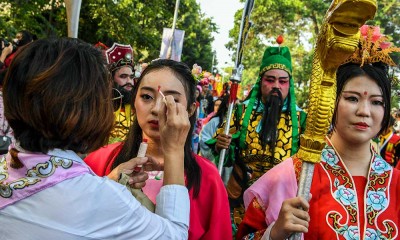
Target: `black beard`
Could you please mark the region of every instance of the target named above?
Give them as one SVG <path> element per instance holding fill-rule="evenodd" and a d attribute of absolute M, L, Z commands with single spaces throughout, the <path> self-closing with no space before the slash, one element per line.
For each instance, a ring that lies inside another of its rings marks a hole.
<path fill-rule="evenodd" d="M 273 158 L 277 137 L 277 129 L 282 109 L 283 101 L 281 92 L 277 89 L 273 89 L 270 93 L 264 105 L 264 112 L 261 121 L 260 141 L 264 150 L 267 144 L 270 146 L 271 153 Z M 278 95 L 273 94 L 277 93 Z"/>
<path fill-rule="evenodd" d="M 123 86 L 115 86 L 115 88 L 117 88 L 118 92 L 119 90 L 122 95 L 123 95 L 122 99 L 122 103 L 123 105 L 128 104 L 132 104 L 133 98 L 132 100 L 133 95 L 132 91 L 133 90 L 129 91 L 124 88 L 124 87 L 129 84 L 127 84 Z"/>

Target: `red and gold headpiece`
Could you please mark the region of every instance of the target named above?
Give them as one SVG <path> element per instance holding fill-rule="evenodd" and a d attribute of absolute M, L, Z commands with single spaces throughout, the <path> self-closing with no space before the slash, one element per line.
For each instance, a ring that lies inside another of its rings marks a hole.
<path fill-rule="evenodd" d="M 350 63 L 348 62 L 357 63 L 363 66 L 364 64 L 368 64 L 376 62 L 381 62 L 386 64 L 390 66 L 396 66 L 395 62 L 392 59 L 389 54 L 393 52 L 400 52 L 400 47 L 392 47 L 390 42 L 388 42 L 388 38 L 380 33 L 380 28 L 376 26 L 363 25 L 360 29 L 361 33 L 359 46 L 350 58 L 349 58 L 343 63 Z"/>
<path fill-rule="evenodd" d="M 133 51 L 131 46 L 129 45 L 124 45 L 116 43 L 114 43 L 112 47 L 106 50 L 106 54 L 107 62 L 109 66 L 109 71 L 112 72 L 124 66 L 130 66 L 133 70 L 134 68 L 133 55 Z"/>

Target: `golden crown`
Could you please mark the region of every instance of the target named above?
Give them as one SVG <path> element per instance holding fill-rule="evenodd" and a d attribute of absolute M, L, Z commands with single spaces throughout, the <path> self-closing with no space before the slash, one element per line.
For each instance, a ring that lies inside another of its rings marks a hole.
<path fill-rule="evenodd" d="M 392 47 L 390 42 L 388 42 L 388 38 L 380 33 L 380 28 L 376 26 L 363 25 L 360 29 L 361 34 L 359 46 L 350 58 L 349 58 L 343 63 L 348 63 L 350 62 L 357 63 L 361 65 L 378 62 L 382 62 L 390 66 L 396 66 L 396 63 L 392 59 L 389 54 L 393 52 L 400 52 L 400 47 Z"/>

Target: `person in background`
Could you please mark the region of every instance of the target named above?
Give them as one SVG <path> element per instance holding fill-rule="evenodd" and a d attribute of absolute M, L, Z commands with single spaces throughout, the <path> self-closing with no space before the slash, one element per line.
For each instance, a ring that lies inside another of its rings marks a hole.
<path fill-rule="evenodd" d="M 110 138 L 109 143 L 119 142 L 125 139 L 133 120 L 133 115 L 131 110 L 132 96 L 132 91 L 134 84 L 134 80 L 135 76 L 134 71 L 133 51 L 131 46 L 114 43 L 113 46 L 105 51 L 109 71 L 110 71 L 112 79 L 114 83 L 113 94 L 113 102 L 115 110 L 115 125 Z"/>
<path fill-rule="evenodd" d="M 394 116 L 393 116 L 395 120 L 393 127 L 394 130 L 396 134 L 400 134 L 400 110 L 397 110 L 394 114 Z"/>
<path fill-rule="evenodd" d="M 199 85 L 202 87 L 202 91 L 200 95 L 200 101 L 199 99 L 200 105 L 200 109 L 199 118 L 203 119 L 204 118 L 213 111 L 213 101 L 214 101 L 210 88 L 209 79 L 205 77 L 206 78 L 202 78 L 199 82 Z"/>
<path fill-rule="evenodd" d="M 222 98 L 218 98 L 214 100 L 214 108 L 213 112 L 209 113 L 211 114 L 208 114 L 206 118 L 202 119 L 203 126 L 204 125 L 206 125 L 210 120 L 217 112 L 221 104 L 222 100 Z"/>
<path fill-rule="evenodd" d="M 62 39 L 40 39 L 29 44 L 17 54 L 7 72 L 3 88 L 4 96 L 5 116 L 13 130 L 16 141 L 6 156 L 0 158 L 0 237 L 7 240 L 99 239 L 187 239 L 190 213 L 188 190 L 185 186 L 183 148 L 190 125 L 188 115 L 182 104 L 175 102 L 172 96 L 166 96 L 166 103 L 159 107 L 159 133 L 162 138 L 168 137 L 172 144 L 162 142 L 160 146 L 172 156 L 164 158 L 164 174 L 162 186 L 157 198 L 156 215 L 145 208 L 129 193 L 125 187 L 107 178 L 98 177 L 83 161 L 78 155 L 88 153 L 106 144 L 113 126 L 112 86 L 102 53 L 91 45 L 77 39 L 66 38 Z M 155 163 L 150 157 L 132 159 L 122 168 L 134 177 L 142 176 L 134 170 L 136 166 Z"/>
<path fill-rule="evenodd" d="M 291 55 L 288 47 L 266 47 L 260 66 L 258 79 L 248 99 L 242 104 L 238 104 L 230 122 L 230 134 L 224 134 L 225 123 L 218 129 L 213 139 L 207 142 L 215 157 L 220 161 L 219 154 L 222 149 L 227 149 L 224 162 L 228 166 L 233 164 L 233 169 L 227 184 L 227 189 L 233 216 L 233 232 L 240 223 L 244 213 L 243 198 L 243 192 L 263 174 L 287 158 L 296 153 L 299 147 L 300 134 L 304 131 L 306 115 L 296 104 L 294 89 L 294 81 L 292 75 L 292 68 Z"/>
<path fill-rule="evenodd" d="M 206 143 L 208 140 L 212 139 L 215 134 L 217 130 L 222 124 L 223 123 L 227 113 L 228 109 L 228 102 L 229 96 L 225 96 L 225 97 L 217 99 L 215 104 L 214 105 L 214 106 L 218 106 L 218 110 L 216 112 L 211 118 L 209 122 L 204 126 L 200 133 L 200 155 L 203 156 L 208 159 L 215 163 L 214 155 L 213 155 L 212 151 Z M 220 102 L 219 104 L 217 103 Z"/>
<path fill-rule="evenodd" d="M 400 157 L 400 137 L 399 135 L 395 133 L 393 126 L 394 126 L 395 120 L 391 115 L 388 128 L 379 136 L 379 144 L 378 142 L 379 151 L 380 155 L 390 164 L 394 167 L 396 166 L 399 161 Z"/>
<path fill-rule="evenodd" d="M 142 74 L 134 88 L 133 93 L 135 117 L 125 142 L 112 144 L 93 152 L 86 157 L 85 161 L 95 173 L 101 176 L 106 176 L 116 181 L 126 165 L 131 165 L 131 159 L 137 155 L 140 143 L 146 139 L 148 145 L 146 154 L 164 165 L 168 157 L 174 159 L 178 157 L 184 157 L 185 178 L 190 197 L 190 216 L 189 239 L 232 239 L 228 200 L 226 190 L 215 166 L 208 160 L 193 153 L 191 145 L 192 135 L 188 134 L 180 140 L 185 142 L 184 147 L 175 144 L 177 140 L 162 134 L 160 122 L 164 120 L 160 113 L 163 102 L 163 94 L 179 103 L 182 107 L 173 111 L 188 113 L 186 121 L 190 121 L 190 134 L 195 126 L 196 117 L 195 90 L 197 86 L 188 66 L 183 63 L 165 59 L 152 61 Z M 155 196 L 159 193 L 166 169 L 162 171 L 147 171 L 149 178 L 142 190 L 156 206 Z M 180 154 L 172 154 L 164 145 L 170 146 L 182 151 Z M 130 182 L 133 187 L 137 187 L 135 178 L 130 178 Z"/>
<path fill-rule="evenodd" d="M 218 162 L 217 162 L 212 150 L 209 147 L 208 142 L 211 141 L 217 130 L 222 124 L 226 117 L 228 109 L 228 102 L 229 96 L 227 95 L 219 99 L 221 100 L 221 102 L 218 109 L 216 113 L 210 120 L 207 124 L 206 123 L 200 133 L 200 139 L 199 143 L 200 149 L 200 155 L 208 159 L 212 162 L 218 167 Z M 223 172 L 222 179 L 225 185 L 227 184 L 230 174 L 232 170 L 232 165 L 225 165 Z M 219 104 L 215 103 L 214 107 Z"/>
<path fill-rule="evenodd" d="M 196 121 L 195 126 L 193 130 L 192 137 L 192 148 L 194 153 L 198 153 L 200 149 L 199 148 L 199 136 L 201 131 L 203 127 L 203 119 L 198 116 L 200 116 L 200 112 L 202 111 L 205 112 L 199 107 L 201 106 L 200 101 L 201 96 L 202 88 L 201 86 L 197 85 L 195 91 L 195 95 L 196 103 L 195 101 L 196 107 Z"/>
<path fill-rule="evenodd" d="M 2 52 L 0 56 L 0 70 L 4 70 L 10 66 L 11 62 L 15 56 L 17 50 L 23 46 L 37 39 L 36 35 L 34 35 L 28 31 L 26 30 L 22 30 L 18 32 L 17 33 L 15 39 L 13 39 L 13 42 L 8 44 L 8 46 L 3 45 L 5 43 L 3 40 L 1 44 Z"/>

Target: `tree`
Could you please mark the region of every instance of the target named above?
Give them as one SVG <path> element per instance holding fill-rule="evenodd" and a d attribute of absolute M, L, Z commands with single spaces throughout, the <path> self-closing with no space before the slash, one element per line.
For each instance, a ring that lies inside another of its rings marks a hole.
<path fill-rule="evenodd" d="M 251 16 L 254 26 L 251 30 L 245 47 L 243 63 L 245 67 L 242 84 L 245 85 L 250 83 L 254 84 L 257 79 L 260 64 L 263 52 L 266 46 L 277 45 L 274 41 L 277 36 L 281 34 L 285 37 L 284 45 L 289 47 L 292 55 L 293 75 L 297 87 L 296 96 L 298 105 L 303 107 L 308 97 L 308 85 L 311 74 L 312 48 L 315 44 L 315 41 L 318 34 L 325 14 L 331 2 L 327 0 L 290 0 L 278 1 L 258 0 L 255 4 L 254 9 Z M 400 5 L 398 0 L 382 0 L 378 2 L 378 10 L 374 20 L 366 22 L 367 24 L 380 26 L 385 34 L 391 37 L 396 46 L 400 46 Z M 236 51 L 237 39 L 242 12 L 241 9 L 235 15 L 235 23 L 234 27 L 230 32 L 231 41 L 226 46 L 231 50 Z M 399 54 L 394 54 L 395 61 L 400 62 Z"/>
<path fill-rule="evenodd" d="M 159 57 L 163 27 L 172 27 L 173 16 L 175 5 L 175 0 L 167 0 L 163 1 L 151 0 L 86 0 L 82 2 L 79 23 L 78 35 L 80 39 L 93 44 L 101 41 L 110 47 L 113 42 L 133 45 L 135 61 L 141 61 L 148 62 Z M 37 0 L 33 1 L 23 0 L 0 0 L 0 7 L 5 10 L 0 15 L 0 34 L 9 38 L 13 38 L 18 30 L 25 29 L 37 34 L 39 38 L 55 36 L 67 36 L 66 11 L 62 0 Z M 211 69 L 212 55 L 213 51 L 211 45 L 213 40 L 212 33 L 217 31 L 217 27 L 210 18 L 206 18 L 201 12 L 196 0 L 181 1 L 176 27 L 185 31 L 185 35 L 182 60 L 191 66 L 196 62 L 205 69 Z"/>

